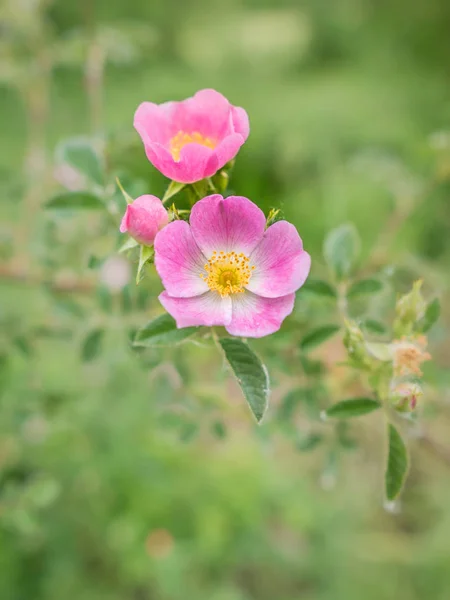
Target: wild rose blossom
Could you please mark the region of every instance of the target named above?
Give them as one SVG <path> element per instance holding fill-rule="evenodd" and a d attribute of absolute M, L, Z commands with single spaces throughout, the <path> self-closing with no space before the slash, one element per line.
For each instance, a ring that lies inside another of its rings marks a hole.
<path fill-rule="evenodd" d="M 120 226 L 120 233 L 128 232 L 130 236 L 140 243 L 148 246 L 152 245 L 159 230 L 166 226 L 169 220 L 168 213 L 164 207 L 160 199 L 152 195 L 144 195 L 137 198 L 128 205 Z"/>
<path fill-rule="evenodd" d="M 293 310 L 296 290 L 300 288 L 308 276 L 311 260 L 309 254 L 303 250 L 302 241 L 295 227 L 286 221 L 280 221 L 267 228 L 264 213 L 252 202 L 245 197 L 233 196 L 225 198 L 216 194 L 202 199 L 193 206 L 189 223 L 179 220 L 172 222 L 157 234 L 155 241 L 155 266 L 166 290 L 159 297 L 161 303 L 176 321 L 178 327 L 223 325 L 231 335 L 250 337 L 262 337 L 278 330 L 282 322 Z"/>
<path fill-rule="evenodd" d="M 206 89 L 198 92 L 192 97 L 180 102 L 167 102 L 159 105 L 149 102 L 141 103 L 135 114 L 134 125 L 144 144 L 147 157 L 152 164 L 168 178 L 183 183 L 193 183 L 213 175 L 228 162 L 234 158 L 249 134 L 249 123 L 247 113 L 243 108 L 232 106 L 224 96 L 212 89 Z"/>

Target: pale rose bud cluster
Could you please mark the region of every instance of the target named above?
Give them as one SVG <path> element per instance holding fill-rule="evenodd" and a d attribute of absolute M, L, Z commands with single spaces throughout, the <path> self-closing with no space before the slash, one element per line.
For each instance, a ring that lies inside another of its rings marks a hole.
<path fill-rule="evenodd" d="M 159 297 L 162 305 L 175 320 L 178 327 L 223 325 L 232 336 L 261 337 L 277 331 L 283 321 L 293 310 L 296 292 L 303 284 L 309 273 L 311 260 L 295 227 L 286 221 L 278 221 L 267 228 L 266 216 L 257 205 L 245 197 L 214 194 L 199 199 L 191 209 L 189 222 L 177 219 L 169 223 L 169 216 L 160 199 L 150 195 L 142 196 L 128 205 L 120 227 L 120 232 L 126 232 L 142 245 L 149 246 L 154 244 L 156 269 L 166 290 Z M 244 109 L 230 104 L 226 98 L 214 90 L 202 90 L 184 101 L 155 104 L 145 101 L 136 111 L 134 125 L 142 139 L 148 160 L 162 173 L 175 182 L 188 185 L 207 180 L 220 171 L 218 187 L 222 192 L 228 181 L 228 173 L 220 170 L 234 158 L 249 135 L 249 120 Z"/>

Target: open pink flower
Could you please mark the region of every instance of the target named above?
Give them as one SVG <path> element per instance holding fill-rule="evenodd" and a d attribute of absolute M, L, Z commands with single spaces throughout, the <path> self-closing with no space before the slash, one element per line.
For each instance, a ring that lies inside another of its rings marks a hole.
<path fill-rule="evenodd" d="M 144 195 L 137 198 L 131 203 L 127 207 L 126 211 L 122 219 L 119 231 L 123 233 L 127 232 L 137 241 L 142 244 L 149 246 L 153 245 L 154 240 L 159 230 L 166 226 L 169 220 L 168 214 L 160 199 L 152 195 Z"/>
<path fill-rule="evenodd" d="M 224 96 L 212 89 L 206 89 L 198 92 L 192 97 L 180 102 L 169 102 L 158 105 L 150 102 L 144 102 L 137 109 L 134 119 L 134 125 L 142 139 L 148 159 L 153 165 L 167 177 L 180 183 L 192 183 L 213 175 L 229 161 L 234 158 L 249 134 L 249 123 L 246 111 L 242 108 L 232 106 Z"/>
<path fill-rule="evenodd" d="M 302 241 L 295 227 L 286 221 L 280 221 L 265 229 L 266 220 L 263 212 L 247 198 L 236 196 L 225 198 L 219 195 L 211 195 L 197 202 L 192 209 L 189 223 L 179 220 L 171 223 L 159 232 L 155 240 L 155 264 L 165 288 L 159 299 L 164 307 L 176 321 L 178 327 L 223 325 L 231 335 L 247 337 L 261 337 L 277 331 L 285 317 L 291 313 L 294 305 L 295 291 L 301 287 L 308 275 L 311 261 L 308 253 L 303 250 Z"/>

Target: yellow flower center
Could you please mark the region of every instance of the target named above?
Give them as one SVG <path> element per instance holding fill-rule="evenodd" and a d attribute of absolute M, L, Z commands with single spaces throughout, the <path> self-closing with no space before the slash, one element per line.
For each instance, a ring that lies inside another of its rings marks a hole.
<path fill-rule="evenodd" d="M 169 143 L 170 148 L 170 152 L 174 160 L 177 162 L 180 160 L 180 155 L 182 148 L 186 145 L 190 143 L 197 143 L 212 149 L 216 148 L 217 142 L 210 138 L 204 136 L 198 132 L 188 133 L 180 130 L 176 135 L 172 137 Z"/>
<path fill-rule="evenodd" d="M 244 292 L 244 286 L 248 284 L 255 267 L 249 265 L 250 259 L 242 253 L 230 252 L 226 253 L 223 251 L 218 252 L 214 251 L 210 259 L 204 266 L 206 273 L 201 275 L 212 291 L 217 291 L 223 298 L 231 294 L 240 293 Z"/>

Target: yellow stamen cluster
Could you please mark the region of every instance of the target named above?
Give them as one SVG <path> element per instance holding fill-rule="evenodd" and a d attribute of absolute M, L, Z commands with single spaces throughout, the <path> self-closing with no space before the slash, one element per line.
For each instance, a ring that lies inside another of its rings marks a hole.
<path fill-rule="evenodd" d="M 182 148 L 186 145 L 190 143 L 197 143 L 212 149 L 216 148 L 217 142 L 210 138 L 204 136 L 198 132 L 188 133 L 180 130 L 174 137 L 172 137 L 169 143 L 170 152 L 174 160 L 177 162 L 180 160 L 180 155 Z"/>
<path fill-rule="evenodd" d="M 226 253 L 223 251 L 218 252 L 214 251 L 208 262 L 204 266 L 206 273 L 201 275 L 212 291 L 217 291 L 223 298 L 231 294 L 240 293 L 244 292 L 244 286 L 249 283 L 252 273 L 255 267 L 249 265 L 250 259 L 242 253 L 238 254 L 235 251 Z"/>
<path fill-rule="evenodd" d="M 410 339 L 405 339 L 394 341 L 393 347 L 394 351 L 394 373 L 398 376 L 414 375 L 421 376 L 422 372 L 420 366 L 422 362 L 430 360 L 431 356 L 426 350 L 427 344 L 427 340 L 425 336 L 420 336 Z"/>

